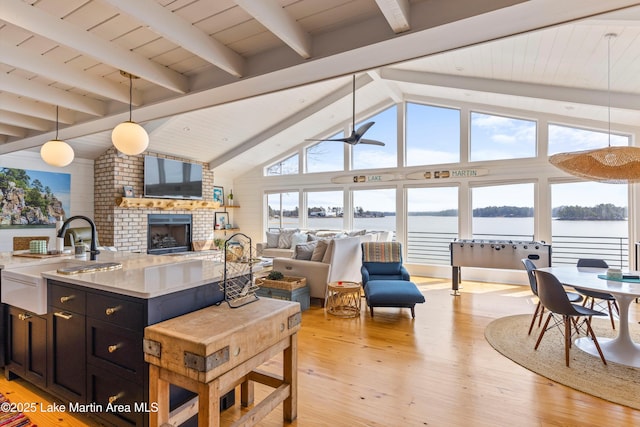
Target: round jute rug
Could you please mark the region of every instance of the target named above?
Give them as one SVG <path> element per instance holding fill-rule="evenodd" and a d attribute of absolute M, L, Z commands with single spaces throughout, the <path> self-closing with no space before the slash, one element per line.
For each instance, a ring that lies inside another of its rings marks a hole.
<path fill-rule="evenodd" d="M 640 410 L 640 369 L 609 362 L 605 366 L 600 359 L 584 352 L 574 345 L 570 351 L 570 366 L 566 368 L 564 352 L 564 339 L 558 327 L 547 331 L 538 349 L 534 350 L 535 343 L 541 330 L 535 327 L 530 336 L 527 335 L 531 314 L 510 316 L 494 320 L 485 328 L 485 337 L 492 347 L 505 356 L 524 367 L 553 381 L 612 402 L 635 408 Z M 617 332 L 612 330 L 609 320 L 594 319 L 592 325 L 597 337 L 613 337 Z M 635 342 L 640 342 L 640 329 L 637 324 L 631 324 L 631 334 Z"/>

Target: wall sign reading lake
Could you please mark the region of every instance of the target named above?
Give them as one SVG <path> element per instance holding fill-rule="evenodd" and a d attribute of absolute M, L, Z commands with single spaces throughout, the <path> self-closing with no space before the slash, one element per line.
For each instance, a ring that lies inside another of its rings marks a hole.
<path fill-rule="evenodd" d="M 65 219 L 70 209 L 70 174 L 46 172 L 30 170 L 7 168 L 0 168 L 0 228 L 33 227 L 54 227 L 58 218 Z"/>

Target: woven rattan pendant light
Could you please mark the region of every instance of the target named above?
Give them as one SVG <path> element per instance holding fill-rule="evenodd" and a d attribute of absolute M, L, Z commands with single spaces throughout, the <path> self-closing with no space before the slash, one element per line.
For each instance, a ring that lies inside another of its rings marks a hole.
<path fill-rule="evenodd" d="M 624 146 L 611 146 L 611 116 L 610 63 L 611 39 L 617 35 L 611 33 L 604 35 L 608 40 L 608 64 L 607 86 L 609 100 L 608 105 L 609 143 L 606 148 L 595 149 L 582 151 L 556 154 L 549 158 L 550 163 L 568 173 L 578 177 L 594 181 L 609 183 L 619 183 L 640 182 L 640 147 Z"/>

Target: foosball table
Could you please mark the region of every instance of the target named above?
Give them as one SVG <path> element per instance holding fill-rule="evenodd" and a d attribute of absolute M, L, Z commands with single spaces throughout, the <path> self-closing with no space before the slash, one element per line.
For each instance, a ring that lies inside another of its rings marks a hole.
<path fill-rule="evenodd" d="M 524 269 L 522 259 L 527 258 L 533 261 L 538 268 L 551 266 L 551 245 L 544 242 L 532 241 L 494 240 L 472 240 L 456 239 L 450 243 L 450 249 L 452 272 L 452 295 L 459 295 L 459 283 L 461 279 L 461 267 L 469 267 L 503 269 Z"/>

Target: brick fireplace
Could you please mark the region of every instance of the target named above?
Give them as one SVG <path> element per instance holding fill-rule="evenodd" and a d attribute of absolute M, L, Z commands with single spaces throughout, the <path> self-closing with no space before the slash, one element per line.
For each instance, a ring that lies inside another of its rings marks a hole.
<path fill-rule="evenodd" d="M 110 246 L 115 246 L 118 250 L 140 252 L 146 253 L 148 249 L 148 216 L 160 214 L 165 215 L 188 215 L 192 217 L 191 230 L 191 240 L 205 240 L 213 237 L 214 210 L 200 209 L 190 211 L 186 210 L 163 210 L 152 208 L 121 208 L 116 206 L 115 199 L 123 195 L 123 186 L 128 185 L 133 186 L 136 197 L 142 197 L 143 192 L 144 156 L 128 156 L 120 154 L 112 147 L 96 160 L 94 164 L 94 219 L 96 224 L 101 245 Z M 213 200 L 213 171 L 208 170 L 208 164 L 203 163 L 203 200 Z M 179 160 L 186 160 L 170 156 L 156 155 L 161 157 Z M 155 153 L 145 153 L 151 156 Z"/>

